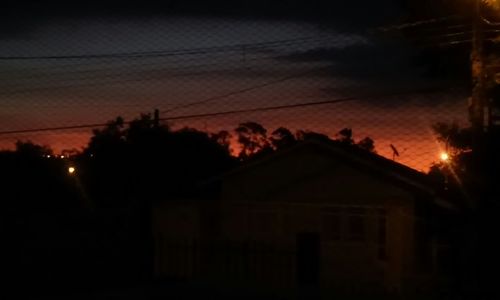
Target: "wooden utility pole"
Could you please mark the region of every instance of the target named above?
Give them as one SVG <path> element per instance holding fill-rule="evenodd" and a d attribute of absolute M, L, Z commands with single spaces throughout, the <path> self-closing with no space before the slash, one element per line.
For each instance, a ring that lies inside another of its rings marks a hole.
<path fill-rule="evenodd" d="M 155 109 L 154 112 L 154 116 L 153 123 L 155 128 L 159 128 L 160 124 L 160 113 L 158 109 Z"/>
<path fill-rule="evenodd" d="M 471 99 L 469 105 L 469 117 L 474 134 L 474 147 L 478 147 L 480 142 L 489 122 L 486 117 L 489 115 L 485 92 L 486 76 L 485 68 L 484 45 L 484 25 L 481 16 L 480 8 L 481 4 L 481 0 L 475 0 L 475 4 L 473 22 L 473 41 L 471 55 L 472 81 L 473 86 Z"/>

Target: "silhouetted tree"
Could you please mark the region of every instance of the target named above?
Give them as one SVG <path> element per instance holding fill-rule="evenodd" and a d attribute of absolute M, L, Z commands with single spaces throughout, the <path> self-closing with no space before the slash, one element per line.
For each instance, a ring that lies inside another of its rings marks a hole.
<path fill-rule="evenodd" d="M 256 154 L 261 152 L 270 150 L 270 145 L 267 138 L 267 130 L 261 124 L 254 122 L 245 122 L 240 124 L 235 130 L 237 136 L 237 140 L 241 147 L 239 155 L 240 159 L 244 160 L 256 155 Z"/>
<path fill-rule="evenodd" d="M 200 183 L 234 166 L 235 160 L 230 154 L 228 147 L 207 133 L 190 128 L 185 128 L 174 131 L 167 125 L 158 123 L 148 114 L 144 114 L 126 124 L 121 117 L 109 123 L 105 128 L 95 131 L 87 147 L 78 158 L 80 164 L 78 176 L 83 188 L 96 204 L 99 212 L 105 217 L 102 231 L 113 235 L 113 240 L 107 243 L 106 253 L 109 269 L 123 270 L 114 277 L 128 276 L 132 278 L 146 278 L 152 274 L 152 243 L 150 217 L 151 205 L 158 201 L 180 200 L 192 197 Z M 119 255 L 112 255 L 114 248 L 123 248 Z M 128 260 L 128 272 L 119 266 Z"/>
<path fill-rule="evenodd" d="M 275 149 L 277 150 L 289 147 L 295 145 L 297 142 L 297 140 L 293 133 L 288 129 L 284 127 L 281 127 L 272 132 L 272 136 L 270 139 L 270 141 L 274 148 Z"/>
<path fill-rule="evenodd" d="M 90 140 L 88 145 L 83 152 L 88 155 L 105 156 L 110 156 L 117 155 L 118 153 L 123 147 L 125 143 L 124 130 L 124 122 L 123 118 L 119 117 L 114 120 L 107 123 L 106 127 L 103 129 L 97 129 L 93 130 L 93 135 Z"/>
<path fill-rule="evenodd" d="M 353 145 L 354 143 L 352 129 L 350 128 L 345 128 L 341 130 L 338 132 L 339 137 L 338 141 L 344 144 L 349 145 Z"/>
<path fill-rule="evenodd" d="M 231 133 L 225 130 L 222 130 L 217 133 L 214 133 L 209 136 L 220 145 L 224 147 L 230 154 L 231 152 L 231 140 L 232 136 Z"/>
<path fill-rule="evenodd" d="M 366 137 L 357 143 L 357 147 L 358 145 L 360 148 L 370 152 L 375 152 L 375 142 L 370 137 Z"/>
<path fill-rule="evenodd" d="M 439 140 L 448 145 L 447 149 L 451 156 L 450 160 L 434 164 L 429 172 L 430 176 L 438 186 L 442 194 L 462 208 L 461 222 L 465 225 L 461 228 L 464 238 L 461 245 L 472 252 L 465 253 L 472 258 L 461 271 L 463 275 L 470 274 L 471 270 L 482 270 L 479 272 L 475 272 L 473 278 L 469 277 L 463 284 L 470 284 L 469 280 L 474 280 L 479 290 L 472 290 L 473 293 L 484 292 L 490 295 L 498 292 L 496 281 L 490 276 L 500 265 L 498 258 L 499 246 L 490 238 L 497 233 L 500 224 L 497 217 L 500 210 L 500 204 L 498 197 L 500 190 L 498 183 L 500 164 L 500 133 L 497 128 L 492 128 L 487 132 L 475 135 L 470 127 L 461 127 L 454 123 L 449 124 L 443 123 L 438 123 L 433 128 Z"/>
<path fill-rule="evenodd" d="M 80 269 L 78 264 L 85 259 L 80 255 L 85 248 L 82 244 L 80 238 L 81 231 L 77 230 L 80 220 L 86 218 L 88 212 L 84 209 L 81 192 L 74 177 L 67 175 L 67 160 L 52 157 L 53 150 L 48 147 L 35 144 L 31 142 L 17 141 L 15 151 L 0 151 L 0 182 L 2 186 L 2 209 L 0 213 L 0 233 L 3 240 L 0 252 L 2 259 L 0 272 L 3 278 L 9 278 L 3 283 L 14 290 L 22 290 L 21 286 L 29 286 L 37 290 L 38 295 L 48 288 L 53 288 L 57 285 L 68 287 L 73 286 L 69 278 L 78 281 Z M 66 262 L 70 260 L 74 260 L 71 267 Z"/>
<path fill-rule="evenodd" d="M 332 141 L 329 136 L 325 134 L 319 133 L 313 131 L 303 130 L 298 130 L 296 134 L 296 136 L 297 140 L 302 141 L 306 141 L 312 139 L 323 141 L 327 142 Z"/>
<path fill-rule="evenodd" d="M 15 145 L 17 147 L 16 148 L 15 152 L 19 155 L 26 157 L 39 157 L 37 158 L 45 157 L 48 155 L 53 155 L 53 150 L 48 147 L 49 146 L 44 146 L 35 144 L 30 141 L 17 141 Z"/>

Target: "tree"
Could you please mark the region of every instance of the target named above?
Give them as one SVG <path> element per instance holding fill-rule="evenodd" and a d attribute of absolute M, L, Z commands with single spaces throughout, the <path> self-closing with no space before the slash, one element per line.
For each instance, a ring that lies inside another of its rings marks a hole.
<path fill-rule="evenodd" d="M 345 128 L 338 132 L 339 137 L 338 141 L 344 144 L 349 145 L 353 145 L 354 143 L 354 141 L 352 137 L 353 136 L 352 129 L 350 128 Z"/>
<path fill-rule="evenodd" d="M 45 157 L 49 155 L 53 155 L 53 150 L 49 148 L 51 147 L 46 146 L 38 145 L 30 141 L 17 141 L 15 145 L 16 149 L 15 152 L 20 155 L 27 157 Z"/>
<path fill-rule="evenodd" d="M 97 129 L 93 130 L 93 135 L 90 140 L 88 146 L 84 150 L 84 154 L 88 155 L 105 156 L 112 156 L 117 154 L 123 148 L 125 144 L 124 119 L 121 117 L 117 117 L 115 120 L 108 122 L 104 129 Z"/>
<path fill-rule="evenodd" d="M 497 218 L 500 207 L 498 197 L 500 190 L 498 183 L 500 164 L 500 132 L 495 127 L 481 134 L 473 133 L 472 127 L 461 127 L 454 123 L 440 123 L 433 126 L 439 140 L 448 145 L 448 150 L 451 154 L 451 159 L 433 165 L 429 174 L 436 184 L 441 192 L 447 199 L 452 200 L 459 206 L 463 208 L 462 221 L 468 226 L 464 228 L 464 246 L 468 243 L 473 252 L 466 254 L 473 258 L 463 273 L 471 272 L 468 267 L 483 271 L 475 273 L 475 277 L 470 279 L 475 281 L 480 291 L 485 291 L 489 295 L 493 295 L 498 292 L 496 281 L 491 277 L 491 273 L 499 267 L 498 253 L 499 249 L 496 242 L 491 239 L 497 232 L 500 225 Z M 479 291 L 473 289 L 473 294 Z M 470 236 L 476 238 L 471 241 Z"/>
<path fill-rule="evenodd" d="M 269 142 L 267 138 L 267 130 L 261 124 L 254 122 L 245 122 L 240 124 L 235 130 L 237 136 L 237 140 L 241 148 L 239 155 L 240 159 L 244 160 L 261 152 L 270 150 L 270 146 Z"/>
<path fill-rule="evenodd" d="M 282 149 L 287 148 L 296 144 L 297 140 L 293 133 L 288 129 L 284 127 L 279 127 L 279 128 L 274 131 L 273 131 L 271 139 L 270 137 L 270 142 L 274 148 L 274 149 L 278 150 Z"/>
<path fill-rule="evenodd" d="M 190 191 L 200 181 L 214 176 L 226 170 L 233 165 L 234 161 L 229 150 L 230 135 L 226 131 L 213 135 L 190 128 L 185 128 L 175 131 L 171 130 L 169 126 L 157 124 L 149 114 L 142 114 L 139 118 L 132 120 L 127 127 L 122 117 L 110 122 L 102 130 L 94 130 L 94 134 L 84 152 L 84 164 L 90 169 L 83 175 L 90 190 L 99 203 L 105 206 L 116 207 L 125 207 L 142 199 L 153 198 L 160 194 L 166 199 L 176 197 L 181 193 Z"/>
<path fill-rule="evenodd" d="M 432 128 L 437 135 L 438 140 L 449 146 L 451 151 L 458 155 L 466 151 L 470 151 L 472 147 L 472 132 L 471 128 L 462 128 L 455 122 L 451 123 L 451 124 L 440 122 L 433 125 Z"/>
<path fill-rule="evenodd" d="M 210 135 L 210 138 L 226 149 L 226 150 L 228 153 L 232 153 L 231 148 L 231 141 L 232 137 L 231 133 L 225 130 L 222 130 L 217 133 L 214 133 Z"/>
<path fill-rule="evenodd" d="M 233 166 L 235 162 L 228 148 L 208 133 L 189 128 L 172 131 L 169 126 L 159 124 L 146 113 L 126 124 L 121 117 L 108 123 L 107 127 L 95 131 L 82 155 L 77 158 L 80 164 L 78 175 L 79 183 L 96 205 L 98 211 L 104 219 L 101 231 L 114 236 L 123 236 L 124 238 L 109 242 L 108 257 L 110 269 L 117 266 L 124 260 L 129 260 L 129 272 L 124 273 L 130 276 L 149 276 L 152 272 L 152 266 L 151 207 L 157 201 L 182 200 L 188 198 L 197 198 L 198 187 L 206 180 L 212 178 Z M 121 258 L 111 254 L 113 247 L 123 249 Z"/>
<path fill-rule="evenodd" d="M 367 137 L 357 143 L 357 146 L 360 147 L 360 148 L 370 152 L 375 152 L 375 142 L 369 137 Z"/>
<path fill-rule="evenodd" d="M 306 130 L 298 130 L 296 134 L 296 136 L 297 140 L 302 141 L 313 140 L 311 139 L 328 142 L 331 141 L 330 137 L 328 135 L 312 131 Z"/>

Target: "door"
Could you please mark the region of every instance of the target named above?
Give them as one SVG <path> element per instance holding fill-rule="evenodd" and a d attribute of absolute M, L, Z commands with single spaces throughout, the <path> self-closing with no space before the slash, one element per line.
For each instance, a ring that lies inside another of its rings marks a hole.
<path fill-rule="evenodd" d="M 318 233 L 300 233 L 296 235 L 297 263 L 297 280 L 299 285 L 304 286 L 313 286 L 319 284 L 320 274 L 320 237 Z"/>

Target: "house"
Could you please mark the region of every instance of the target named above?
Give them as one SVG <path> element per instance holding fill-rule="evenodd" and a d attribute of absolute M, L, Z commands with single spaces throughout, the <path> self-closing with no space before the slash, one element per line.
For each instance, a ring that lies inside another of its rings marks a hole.
<path fill-rule="evenodd" d="M 157 276 L 215 281 L 263 287 L 275 290 L 291 291 L 304 286 L 336 291 L 396 291 L 415 290 L 429 287 L 444 278 L 444 267 L 450 255 L 446 236 L 439 233 L 439 227 L 454 210 L 454 206 L 436 196 L 424 174 L 390 160 L 355 147 L 342 145 L 336 142 L 310 140 L 249 163 L 211 182 L 213 198 L 204 200 L 200 195 L 175 203 L 164 203 L 153 210 L 153 227 L 156 243 Z"/>

